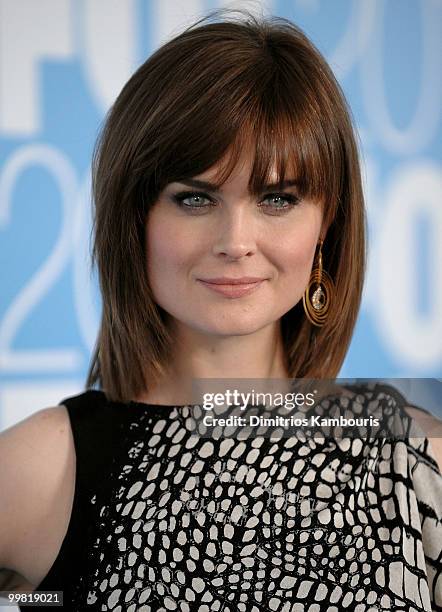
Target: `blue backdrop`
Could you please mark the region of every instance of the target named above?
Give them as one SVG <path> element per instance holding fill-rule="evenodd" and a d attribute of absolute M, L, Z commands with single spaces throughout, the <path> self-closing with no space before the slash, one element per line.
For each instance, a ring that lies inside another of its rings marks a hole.
<path fill-rule="evenodd" d="M 438 0 L 304 0 L 230 3 L 199 0 L 38 0 L 0 0 L 0 429 L 45 406 L 56 404 L 67 395 L 81 392 L 97 330 L 101 305 L 95 276 L 89 273 L 90 192 L 89 159 L 100 122 L 128 77 L 157 46 L 207 10 L 222 6 L 258 8 L 290 19 L 301 26 L 328 59 L 349 100 L 360 135 L 369 223 L 369 268 L 359 320 L 341 377 L 442 377 L 442 247 L 441 112 L 442 2 Z"/>

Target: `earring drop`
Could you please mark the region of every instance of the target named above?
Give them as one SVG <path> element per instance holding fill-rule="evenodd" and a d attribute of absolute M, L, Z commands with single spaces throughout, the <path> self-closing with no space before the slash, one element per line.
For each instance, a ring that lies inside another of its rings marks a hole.
<path fill-rule="evenodd" d="M 314 325 L 319 327 L 324 325 L 327 319 L 331 302 L 334 294 L 334 285 L 332 280 L 328 274 L 323 268 L 322 255 L 322 247 L 323 241 L 320 239 L 318 255 L 315 261 L 308 284 L 303 296 L 303 304 L 305 313 L 310 322 Z"/>

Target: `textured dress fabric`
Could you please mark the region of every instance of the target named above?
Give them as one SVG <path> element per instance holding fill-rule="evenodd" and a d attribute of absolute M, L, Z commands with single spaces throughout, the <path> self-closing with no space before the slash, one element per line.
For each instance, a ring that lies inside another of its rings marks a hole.
<path fill-rule="evenodd" d="M 208 439 L 192 434 L 188 427 L 189 407 L 109 402 L 102 391 L 90 390 L 60 402 L 67 407 L 74 438 L 77 468 L 74 499 L 69 525 L 56 560 L 37 590 L 63 590 L 65 610 L 96 610 L 120 612 L 139 612 L 154 610 L 267 612 L 404 610 L 408 612 L 442 610 L 442 476 L 425 435 L 402 440 L 346 438 L 340 440 L 284 438 L 277 441 L 259 436 L 245 441 L 230 438 Z M 383 403 L 406 415 L 403 398 L 391 387 L 380 385 L 357 390 L 358 401 Z"/>

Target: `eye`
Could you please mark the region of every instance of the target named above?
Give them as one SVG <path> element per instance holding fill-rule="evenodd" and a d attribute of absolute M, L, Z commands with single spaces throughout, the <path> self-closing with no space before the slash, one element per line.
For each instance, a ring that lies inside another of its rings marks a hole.
<path fill-rule="evenodd" d="M 173 201 L 182 209 L 193 214 L 203 214 L 211 207 L 216 206 L 216 202 L 210 196 L 203 192 L 187 191 L 175 193 L 172 197 Z M 301 199 L 293 194 L 285 193 L 274 193 L 266 195 L 259 205 L 259 208 L 264 209 L 267 214 L 283 214 L 287 212 L 297 205 Z"/>
<path fill-rule="evenodd" d="M 187 191 L 185 192 L 181 192 L 173 195 L 173 199 L 178 206 L 184 209 L 195 211 L 199 209 L 206 209 L 211 206 L 215 205 L 214 201 L 207 194 L 200 192 L 193 192 Z"/>
<path fill-rule="evenodd" d="M 285 212 L 291 209 L 300 203 L 300 198 L 292 194 L 286 193 L 276 193 L 272 194 L 268 194 L 261 202 L 270 202 L 267 204 L 260 204 L 260 207 L 274 212 L 269 213 L 271 214 L 277 214 Z"/>

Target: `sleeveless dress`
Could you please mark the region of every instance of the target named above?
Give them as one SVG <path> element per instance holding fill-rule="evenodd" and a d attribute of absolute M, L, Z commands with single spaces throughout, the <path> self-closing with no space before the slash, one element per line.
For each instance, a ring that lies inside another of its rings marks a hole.
<path fill-rule="evenodd" d="M 399 440 L 377 439 L 308 440 L 255 438 L 245 442 L 233 439 L 210 440 L 190 434 L 186 424 L 190 407 L 151 405 L 135 402 L 125 404 L 108 401 L 103 391 L 91 390 L 59 402 L 67 407 L 75 444 L 77 469 L 73 507 L 68 528 L 55 562 L 36 590 L 63 590 L 64 610 L 83 611 L 143 612 L 153 610 L 268 612 L 403 610 L 407 612 L 442 610 L 442 476 L 426 437 Z M 405 400 L 392 386 L 380 385 L 357 388 L 358 401 L 383 403 L 404 414 Z"/>

